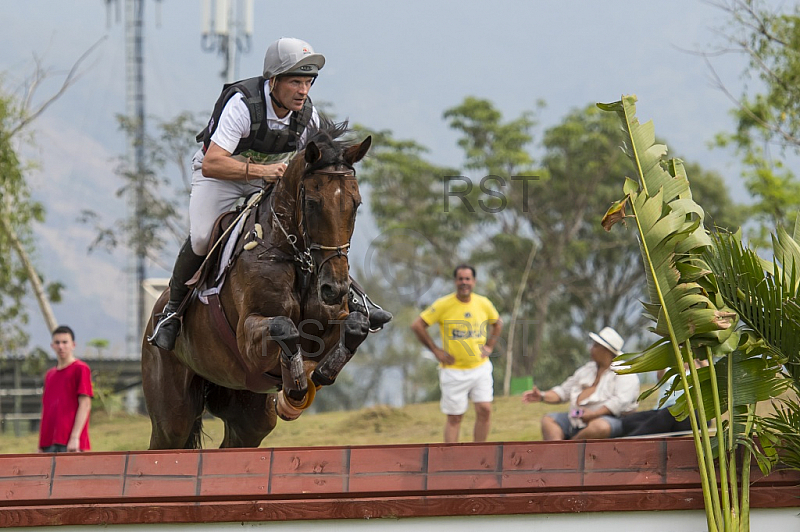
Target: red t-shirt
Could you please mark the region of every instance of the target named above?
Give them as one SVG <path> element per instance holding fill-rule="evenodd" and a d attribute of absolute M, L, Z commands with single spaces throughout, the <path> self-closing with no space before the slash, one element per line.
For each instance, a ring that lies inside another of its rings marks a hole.
<path fill-rule="evenodd" d="M 78 406 L 78 395 L 94 396 L 91 381 L 91 370 L 87 364 L 79 360 L 75 361 L 63 369 L 51 368 L 46 374 L 44 382 L 44 391 L 42 401 L 42 416 L 40 430 L 39 448 L 44 448 L 54 444 L 67 445 L 73 428 Z M 89 423 L 88 418 L 79 439 L 80 449 L 84 451 L 90 450 L 88 431 Z"/>

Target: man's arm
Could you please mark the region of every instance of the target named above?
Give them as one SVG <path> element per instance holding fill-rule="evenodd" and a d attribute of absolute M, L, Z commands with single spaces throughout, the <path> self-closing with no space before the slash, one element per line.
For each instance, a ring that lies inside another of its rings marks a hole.
<path fill-rule="evenodd" d="M 454 357 L 443 349 L 437 346 L 427 331 L 428 324 L 420 317 L 417 317 L 415 321 L 412 323 L 411 328 L 420 342 L 431 351 L 439 362 L 446 365 L 452 365 L 455 361 Z"/>
<path fill-rule="evenodd" d="M 614 395 L 604 402 L 605 407 L 611 415 L 618 416 L 626 412 L 634 410 L 636 407 L 640 390 L 640 385 L 638 375 L 632 374 L 626 375 L 615 375 Z"/>
<path fill-rule="evenodd" d="M 275 182 L 277 178 L 283 175 L 287 165 L 283 163 L 265 164 L 250 164 L 233 158 L 232 154 L 212 141 L 211 141 L 205 155 L 202 165 L 202 176 L 225 180 L 262 179 L 268 182 Z"/>
<path fill-rule="evenodd" d="M 584 412 L 581 418 L 584 422 L 588 422 L 600 417 L 605 416 L 612 416 L 616 415 L 607 407 L 605 406 L 601 406 L 597 408 L 590 410 Z"/>
<path fill-rule="evenodd" d="M 84 395 L 78 395 L 78 407 L 70 437 L 67 446 L 67 452 L 75 452 L 80 451 L 80 436 L 88 420 L 91 409 L 91 397 Z"/>
<path fill-rule="evenodd" d="M 523 393 L 522 400 L 527 403 L 536 402 L 544 402 L 552 404 L 560 404 L 568 401 L 570 394 L 569 390 L 578 383 L 578 377 L 579 369 L 559 385 L 545 392 L 541 392 L 535 385 L 532 390 Z M 556 389 L 560 390 L 561 393 L 557 392 Z"/>
<path fill-rule="evenodd" d="M 502 320 L 499 318 L 491 324 L 491 328 L 488 335 L 485 345 L 481 347 L 481 354 L 483 359 L 490 356 L 493 351 L 495 345 L 499 338 L 502 331 Z"/>
<path fill-rule="evenodd" d="M 523 402 L 529 403 L 536 402 L 543 402 L 553 404 L 558 404 L 563 402 L 558 394 L 552 390 L 541 392 L 535 385 L 531 390 L 524 392 L 522 398 Z"/>

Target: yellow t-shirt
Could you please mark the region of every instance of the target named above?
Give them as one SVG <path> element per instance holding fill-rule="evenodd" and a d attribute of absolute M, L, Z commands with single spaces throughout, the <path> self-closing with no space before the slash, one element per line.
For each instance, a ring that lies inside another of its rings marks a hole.
<path fill-rule="evenodd" d="M 499 314 L 493 304 L 485 297 L 473 293 L 468 303 L 461 302 L 454 293 L 439 299 L 419 315 L 428 325 L 439 324 L 444 350 L 451 354 L 455 359 L 455 364 L 442 367 L 462 369 L 471 369 L 479 366 L 488 360 L 481 357 L 480 347 L 485 345 L 489 329 L 492 323 L 499 319 Z"/>

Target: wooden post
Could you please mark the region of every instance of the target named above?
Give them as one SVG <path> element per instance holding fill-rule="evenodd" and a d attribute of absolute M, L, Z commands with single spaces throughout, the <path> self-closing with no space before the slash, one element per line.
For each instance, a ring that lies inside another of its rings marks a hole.
<path fill-rule="evenodd" d="M 22 388 L 21 368 L 22 364 L 22 359 L 18 358 L 14 359 L 14 388 L 18 390 Z M 22 395 L 18 394 L 14 398 L 14 412 L 18 417 L 22 412 Z M 13 421 L 14 427 L 14 431 L 15 437 L 21 437 L 20 423 L 21 419 L 17 418 Z"/>
<path fill-rule="evenodd" d="M 504 396 L 509 396 L 510 392 L 510 385 L 513 368 L 513 359 L 514 331 L 519 310 L 529 274 L 537 249 L 536 243 L 532 243 L 532 247 L 522 276 L 512 312 L 511 321 L 509 328 L 506 356 L 506 364 L 503 387 L 503 392 Z"/>

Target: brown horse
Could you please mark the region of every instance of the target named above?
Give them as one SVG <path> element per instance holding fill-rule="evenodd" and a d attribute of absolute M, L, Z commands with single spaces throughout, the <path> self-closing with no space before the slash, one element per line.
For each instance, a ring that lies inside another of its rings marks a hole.
<path fill-rule="evenodd" d="M 346 124 L 333 125 L 324 120 L 318 131 L 312 132 L 305 150 L 295 156 L 267 199 L 261 202 L 245 224 L 245 236 L 238 245 L 236 259 L 218 296 L 230 328 L 216 323 L 205 304 L 192 303 L 183 317 L 183 329 L 173 352 L 164 351 L 143 340 L 142 361 L 144 394 L 152 426 L 150 449 L 199 447 L 203 413 L 205 409 L 224 421 L 225 431 L 221 447 L 257 447 L 276 425 L 276 414 L 287 420 L 295 419 L 311 403 L 318 387 L 331 384 L 369 332 L 366 316 L 348 311 L 349 272 L 348 249 L 361 199 L 353 165 L 364 157 L 371 144 L 370 136 L 359 144 L 348 145 L 337 139 L 346 131 Z M 144 338 L 152 335 L 153 316 L 160 312 L 168 299 L 167 290 L 155 304 Z"/>

